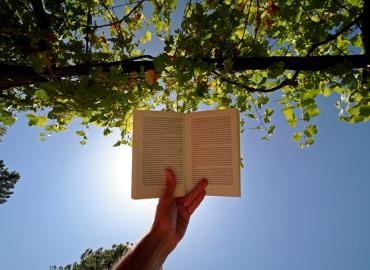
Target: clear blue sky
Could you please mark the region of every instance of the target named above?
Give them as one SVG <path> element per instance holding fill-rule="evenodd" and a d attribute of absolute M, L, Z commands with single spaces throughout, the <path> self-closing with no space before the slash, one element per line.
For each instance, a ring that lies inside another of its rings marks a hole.
<path fill-rule="evenodd" d="M 350 125 L 336 121 L 337 113 L 332 99 L 320 102 L 322 113 L 315 122 L 319 125 L 319 135 L 316 144 L 309 149 L 301 150 L 290 140 L 292 132 L 278 116 L 273 119 L 280 125 L 271 142 L 260 141 L 257 132 L 247 131 L 242 137 L 242 152 L 247 156 L 242 176 L 242 198 L 207 197 L 193 217 L 184 240 L 167 260 L 164 269 L 252 269 L 256 270 L 273 269 L 370 269 L 370 171 L 368 158 L 370 151 L 370 124 Z M 0 159 L 4 159 L 8 167 L 21 173 L 22 178 L 16 187 L 14 196 L 5 204 L 0 206 L 0 269 L 14 270 L 29 269 L 47 269 L 50 264 L 64 265 L 76 261 L 86 248 L 110 247 L 114 243 L 130 241 L 135 242 L 147 231 L 152 222 L 156 200 L 131 201 L 130 196 L 130 149 L 125 147 L 113 148 L 114 136 L 104 137 L 99 130 L 91 129 L 89 144 L 85 147 L 79 145 L 77 135 L 73 134 L 78 126 L 72 126 L 69 131 L 51 137 L 45 142 L 35 141 L 39 130 L 27 127 L 24 117 L 20 116 L 19 121 L 8 133 L 0 147 Z"/>
<path fill-rule="evenodd" d="M 185 238 L 167 260 L 163 269 L 239 269 L 268 270 L 272 269 L 297 270 L 312 269 L 361 270 L 370 269 L 370 127 L 369 123 L 351 125 L 338 121 L 334 102 L 337 97 L 319 100 L 321 115 L 313 121 L 318 124 L 319 132 L 315 146 L 301 151 L 291 139 L 293 132 L 284 122 L 281 115 L 275 115 L 272 120 L 279 126 L 270 143 L 260 140 L 260 133 L 248 130 L 242 137 L 241 152 L 246 155 L 245 168 L 242 174 L 242 198 L 208 197 L 193 216 Z M 86 248 L 110 247 L 114 243 L 130 241 L 135 243 L 150 228 L 157 200 L 144 200 L 134 201 L 130 199 L 131 163 L 131 150 L 126 147 L 113 148 L 116 136 L 103 137 L 101 130 L 89 129 L 89 143 L 85 147 L 78 144 L 79 137 L 74 134 L 79 125 L 72 125 L 68 131 L 52 136 L 45 142 L 37 142 L 38 129 L 28 127 L 25 118 L 20 114 L 18 123 L 10 129 L 0 146 L 0 157 L 10 169 L 19 171 L 22 177 L 9 201 L 0 207 L 0 269 L 12 270 L 35 269 L 48 269 L 49 265 L 65 265 L 76 261 Z"/>

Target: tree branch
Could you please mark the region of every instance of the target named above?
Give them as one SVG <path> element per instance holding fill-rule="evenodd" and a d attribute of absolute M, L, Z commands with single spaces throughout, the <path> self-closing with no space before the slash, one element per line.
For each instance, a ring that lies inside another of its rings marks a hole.
<path fill-rule="evenodd" d="M 88 1 L 88 12 L 87 17 L 86 30 L 85 43 L 86 41 L 85 48 L 85 53 L 87 56 L 87 61 L 89 64 L 91 52 L 91 48 L 89 48 L 90 36 L 90 32 L 92 20 L 91 9 L 91 1 Z"/>
<path fill-rule="evenodd" d="M 36 73 L 31 66 L 24 66 L 4 64 L 0 64 L 0 90 L 8 89 L 9 82 L 12 82 L 13 87 L 37 83 L 41 81 L 48 81 L 49 76 L 57 77 L 76 76 L 89 74 L 90 70 L 97 67 L 107 70 L 112 66 L 121 67 L 123 73 L 139 72 L 142 70 L 155 69 L 152 56 L 148 55 L 144 55 L 135 58 L 112 62 L 105 63 L 85 64 L 61 67 L 54 67 L 42 73 Z M 367 68 L 370 64 L 370 57 L 365 55 L 349 55 L 345 56 L 324 56 L 292 57 L 238 57 L 233 59 L 233 71 L 254 70 L 264 70 L 275 64 L 284 63 L 285 70 L 304 70 L 311 71 L 324 70 L 328 68 L 333 67 L 339 64 L 348 63 L 352 65 L 352 68 Z M 298 73 L 295 73 L 291 79 L 284 80 L 281 84 L 270 89 L 261 89 L 249 87 L 247 90 L 253 92 L 271 92 L 288 85 L 293 85 Z M 205 63 L 218 65 L 221 69 L 223 66 L 223 59 L 208 58 L 202 59 Z M 22 82 L 16 83 L 20 78 Z M 150 60 L 139 60 L 145 58 Z M 197 62 L 191 59 L 188 59 L 190 61 Z M 231 80 L 230 83 L 237 83 Z M 24 81 L 30 82 L 25 84 Z M 27 80 L 22 79 L 27 78 Z"/>
<path fill-rule="evenodd" d="M 36 73 L 31 66 L 21 66 L 4 64 L 0 64 L 0 90 L 8 89 L 14 87 L 18 87 L 48 81 L 52 78 L 62 78 L 70 76 L 75 76 L 88 75 L 93 68 L 101 68 L 105 71 L 109 71 L 110 67 L 121 67 L 123 73 L 139 72 L 142 70 L 154 69 L 154 65 L 152 60 L 147 60 L 135 61 L 144 58 L 152 58 L 152 56 L 144 55 L 135 58 L 106 63 L 85 64 L 61 67 L 53 67 L 41 73 Z"/>
<path fill-rule="evenodd" d="M 49 29 L 50 25 L 49 20 L 48 22 L 47 14 L 45 11 L 41 0 L 30 0 L 33 10 L 35 14 L 36 20 L 37 18 L 38 25 L 41 31 L 46 31 Z"/>
<path fill-rule="evenodd" d="M 311 55 L 314 50 L 323 45 L 335 40 L 338 37 L 347 31 L 352 27 L 357 24 L 361 21 L 362 15 L 356 17 L 353 21 L 344 27 L 339 31 L 332 35 L 328 35 L 328 36 L 326 39 L 319 42 L 314 43 L 309 50 L 306 55 L 307 56 Z"/>
<path fill-rule="evenodd" d="M 370 14 L 370 5 L 369 0 L 365 0 L 364 3 L 364 8 L 362 16 L 361 24 L 362 32 L 362 37 L 365 53 L 365 55 L 369 56 L 370 54 L 370 21 L 368 17 Z"/>
<path fill-rule="evenodd" d="M 147 0 L 140 0 L 142 1 L 138 1 L 137 5 L 126 15 L 122 17 L 123 18 L 117 21 L 113 21 L 109 23 L 101 25 L 95 26 L 94 29 L 102 28 L 105 27 L 110 26 L 114 24 L 121 24 L 121 23 L 129 18 L 142 4 L 142 3 L 146 1 Z"/>
<path fill-rule="evenodd" d="M 109 7 L 102 1 L 100 1 L 100 4 L 104 7 L 106 12 L 108 12 L 110 16 L 112 21 L 114 21 L 116 16 L 115 17 L 114 8 L 113 10 L 114 16 L 109 9 Z M 123 38 L 123 35 L 120 27 L 117 27 L 116 30 L 118 34 L 119 37 L 122 38 Z"/>
<path fill-rule="evenodd" d="M 276 86 L 271 88 L 254 88 L 232 80 L 228 79 L 229 83 L 243 87 L 249 92 L 262 92 L 266 93 L 275 91 L 285 86 L 296 86 L 297 84 L 296 80 L 301 70 L 323 70 L 341 63 L 345 63 L 349 62 L 352 64 L 352 68 L 367 67 L 370 65 L 370 58 L 368 54 L 359 59 L 357 59 L 365 62 L 361 63 L 356 61 L 352 61 L 359 55 L 337 56 L 319 56 L 309 57 L 317 48 L 334 40 L 355 25 L 359 23 L 361 19 L 365 16 L 364 13 L 356 18 L 350 23 L 334 34 L 329 36 L 325 39 L 312 45 L 308 51 L 305 57 L 269 57 L 268 56 L 269 60 L 274 58 L 275 62 L 273 63 L 284 63 L 285 70 L 296 70 L 291 78 L 287 78 L 280 83 Z M 342 62 L 337 62 L 341 57 L 345 57 Z M 239 63 L 233 63 L 233 69 L 239 68 L 234 66 Z M 299 62 L 295 61 L 299 59 Z M 361 66 L 357 66 L 358 63 Z M 223 77 L 222 80 L 226 80 Z M 281 61 L 277 61 L 280 59 Z M 351 61 L 347 60 L 351 59 Z M 306 65 L 304 64 L 306 61 Z"/>

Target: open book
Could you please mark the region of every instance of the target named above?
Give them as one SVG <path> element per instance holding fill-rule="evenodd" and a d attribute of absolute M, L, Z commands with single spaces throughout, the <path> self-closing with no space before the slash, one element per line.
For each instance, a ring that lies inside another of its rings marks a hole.
<path fill-rule="evenodd" d="M 206 189 L 206 195 L 235 196 L 240 196 L 240 128 L 239 111 L 235 109 L 228 109 L 224 110 L 216 110 L 188 113 L 183 113 L 167 111 L 134 111 L 133 128 L 132 199 L 155 198 L 160 197 L 165 187 L 165 179 L 164 172 L 165 168 L 170 168 L 176 176 L 176 184 L 175 196 L 183 196 L 190 192 L 197 183 L 203 178 L 207 178 L 209 183 Z"/>

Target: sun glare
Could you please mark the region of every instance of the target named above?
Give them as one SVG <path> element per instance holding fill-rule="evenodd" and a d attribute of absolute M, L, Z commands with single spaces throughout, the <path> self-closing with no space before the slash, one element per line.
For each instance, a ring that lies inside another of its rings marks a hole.
<path fill-rule="evenodd" d="M 121 208 L 130 213 L 126 214 L 133 214 L 142 218 L 147 218 L 152 219 L 156 208 L 157 200 L 153 199 L 149 200 L 133 200 L 131 197 L 131 184 L 132 162 L 132 148 L 127 146 L 122 146 L 117 148 L 112 147 L 108 150 L 107 150 L 109 158 L 105 159 L 105 163 L 103 167 L 106 174 L 106 178 L 104 181 L 104 188 L 107 192 L 106 196 L 107 204 L 114 208 Z"/>

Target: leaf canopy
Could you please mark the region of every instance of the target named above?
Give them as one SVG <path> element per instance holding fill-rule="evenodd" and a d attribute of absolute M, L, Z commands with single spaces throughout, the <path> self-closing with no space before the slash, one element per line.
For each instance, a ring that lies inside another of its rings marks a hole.
<path fill-rule="evenodd" d="M 304 146 L 310 146 L 317 131 L 315 125 L 306 123 L 321 113 L 316 101 L 318 96 L 326 97 L 336 93 L 339 119 L 352 123 L 370 120 L 369 68 L 354 68 L 351 61 L 340 62 L 329 67 L 317 69 L 309 57 L 328 56 L 337 57 L 364 53 L 364 36 L 366 3 L 361 0 L 302 1 L 286 0 L 227 0 L 187 1 L 182 18 L 174 18 L 173 14 L 177 6 L 177 0 L 151 0 L 129 1 L 95 0 L 79 1 L 33 0 L 29 6 L 23 0 L 1 1 L 0 8 L 0 124 L 10 127 L 15 121 L 17 112 L 27 112 L 29 124 L 44 128 L 43 134 L 64 131 L 74 118 L 80 118 L 82 126 L 96 125 L 103 128 L 103 134 L 108 136 L 114 128 L 120 129 L 122 137 L 115 145 L 131 142 L 132 116 L 133 109 L 152 109 L 156 108 L 186 112 L 197 110 L 201 104 L 224 108 L 238 108 L 244 116 L 241 123 L 264 132 L 263 138 L 274 133 L 273 112 L 270 93 L 277 91 L 279 106 L 288 123 L 294 130 L 293 140 Z M 308 66 L 299 65 L 293 70 L 287 68 L 287 61 L 276 61 L 265 68 L 246 68 L 255 57 L 268 61 L 274 57 L 299 57 L 307 59 Z M 145 55 L 156 40 L 162 42 L 162 50 L 156 55 Z M 82 130 L 76 133 L 83 138 L 82 144 L 86 143 L 86 133 Z"/>

